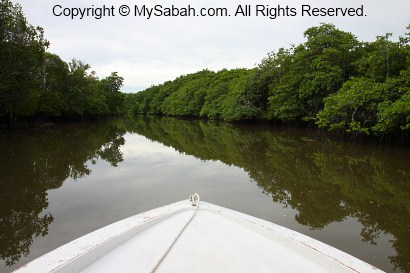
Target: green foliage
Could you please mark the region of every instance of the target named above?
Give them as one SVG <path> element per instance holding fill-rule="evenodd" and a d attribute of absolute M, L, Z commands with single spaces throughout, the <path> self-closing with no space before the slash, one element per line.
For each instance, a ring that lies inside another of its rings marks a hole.
<path fill-rule="evenodd" d="M 127 98 L 133 102 L 127 104 L 127 112 L 135 114 L 157 114 L 181 116 L 196 116 L 231 121 L 265 119 L 279 121 L 315 122 L 317 126 L 328 130 L 345 132 L 355 135 L 381 135 L 387 133 L 399 134 L 408 132 L 410 128 L 409 105 L 410 33 L 395 42 L 390 40 L 391 35 L 380 36 L 373 42 L 359 42 L 353 34 L 338 29 L 332 24 L 322 24 L 305 30 L 306 42 L 298 45 L 293 45 L 288 49 L 282 48 L 275 52 L 269 53 L 256 68 L 249 70 L 242 69 L 230 70 L 225 69 L 215 73 L 207 70 L 181 77 L 158 86 L 154 86 Z"/>
<path fill-rule="evenodd" d="M 32 115 L 35 111 L 36 93 L 40 80 L 40 76 L 45 50 L 48 46 L 48 42 L 45 40 L 42 29 L 38 27 L 34 27 L 28 23 L 19 4 L 14 5 L 11 1 L 5 0 L 0 2 L 0 116 L 7 116 L 11 123 L 15 116 L 25 116 Z"/>
<path fill-rule="evenodd" d="M 237 107 L 242 107 L 243 103 L 241 96 L 243 93 L 243 86 L 244 78 L 251 72 L 244 69 L 228 70 L 224 69 L 216 73 L 214 77 L 210 81 L 210 85 L 208 90 L 206 90 L 205 101 L 200 113 L 201 117 L 207 117 L 211 119 L 223 119 L 231 121 L 244 119 L 240 116 L 244 113 L 238 110 Z M 234 105 L 232 105 L 232 101 L 236 101 Z"/>
<path fill-rule="evenodd" d="M 264 119 L 285 122 L 315 122 L 317 126 L 328 130 L 345 132 L 355 135 L 381 135 L 387 133 L 399 134 L 406 133 L 410 130 L 409 104 L 410 34 L 408 33 L 396 42 L 390 40 L 391 35 L 378 36 L 374 42 L 359 42 L 352 33 L 340 30 L 330 23 L 309 28 L 303 33 L 306 39 L 304 43 L 287 48 L 281 48 L 276 52 L 269 53 L 258 66 L 250 70 L 243 69 L 223 70 L 216 72 L 205 70 L 192 74 L 186 75 L 160 85 L 151 87 L 134 95 L 126 96 L 126 112 L 130 114 L 146 114 L 180 116 L 195 116 L 232 121 Z"/>
<path fill-rule="evenodd" d="M 0 1 L 0 119 L 11 122 L 20 117 L 77 118 L 111 116 L 123 114 L 134 115 L 165 115 L 199 117 L 217 120 L 234 121 L 264 119 L 285 122 L 315 122 L 320 128 L 346 132 L 351 134 L 380 135 L 388 133 L 396 134 L 407 133 L 410 129 L 409 105 L 410 33 L 395 42 L 390 40 L 391 34 L 377 37 L 374 42 L 359 42 L 352 33 L 340 30 L 331 24 L 321 24 L 307 29 L 304 33 L 306 39 L 304 43 L 270 53 L 254 69 L 226 69 L 216 72 L 205 70 L 183 76 L 134 94 L 124 94 L 120 92 L 124 79 L 115 72 L 100 81 L 87 63 L 74 59 L 67 63 L 54 54 L 46 52 L 49 43 L 44 37 L 42 28 L 30 26 L 24 16 L 21 6 L 8 0 Z"/>
<path fill-rule="evenodd" d="M 335 130 L 345 131 L 349 133 L 370 134 L 380 135 L 387 133 L 404 133 L 410 131 L 410 50 L 409 39 L 401 37 L 399 42 L 393 42 L 388 39 L 390 35 L 379 36 L 375 42 L 366 44 L 363 51 L 363 55 L 357 62 L 360 78 L 352 78 L 344 84 L 340 90 L 325 99 L 324 109 L 317 114 L 317 123 L 320 127 Z"/>
<path fill-rule="evenodd" d="M 347 81 L 337 93 L 331 95 L 325 99 L 325 106 L 323 110 L 317 114 L 317 124 L 323 128 L 328 128 L 331 130 L 341 130 L 349 132 L 368 134 L 370 133 L 370 129 L 376 124 L 376 118 L 375 120 L 378 105 L 383 99 L 381 95 L 381 86 L 373 81 L 365 78 L 352 78 L 351 80 Z"/>
<path fill-rule="evenodd" d="M 224 99 L 222 103 L 222 118 L 227 121 L 233 121 L 257 119 L 262 117 L 264 109 L 266 105 L 266 96 L 261 95 L 260 89 L 265 87 L 261 84 L 263 76 L 258 70 L 254 69 L 253 71 L 247 71 L 247 74 L 242 76 L 233 82 L 231 86 L 231 90 L 227 96 Z"/>
<path fill-rule="evenodd" d="M 377 125 L 373 128 L 376 132 L 381 133 L 387 132 L 402 131 L 406 132 L 410 131 L 410 70 L 403 70 L 399 77 L 392 78 L 386 81 L 385 86 L 390 95 L 388 99 L 379 104 L 377 115 L 378 121 Z"/>
<path fill-rule="evenodd" d="M 276 74 L 280 75 L 278 80 L 271 85 L 271 93 L 269 99 L 269 116 L 274 119 L 283 120 L 311 120 L 323 108 L 323 99 L 329 95 L 337 91 L 341 86 L 354 72 L 352 64 L 357 58 L 357 54 L 356 50 L 359 43 L 353 34 L 339 30 L 332 25 L 328 24 L 322 24 L 318 27 L 313 27 L 306 30 L 304 34 L 307 39 L 305 43 L 297 46 L 293 46 L 290 50 L 281 49 L 277 54 L 272 54 L 268 56 L 269 62 L 272 66 L 271 70 L 277 70 Z"/>
<path fill-rule="evenodd" d="M 177 89 L 172 89 L 167 92 L 169 95 L 165 97 L 161 103 L 161 110 L 163 114 L 171 115 L 188 116 L 199 116 L 200 109 L 201 109 L 204 103 L 204 93 L 203 91 L 209 88 L 210 81 L 215 73 L 208 70 L 204 70 L 193 74 L 187 75 L 176 79 L 176 83 L 172 85 Z M 158 104 L 159 102 L 159 98 L 157 98 Z"/>
<path fill-rule="evenodd" d="M 409 63 L 408 60 L 408 49 L 406 50 L 408 43 L 402 42 L 393 42 L 389 40 L 392 34 L 387 34 L 383 36 L 378 36 L 375 42 L 369 43 L 365 43 L 362 57 L 358 60 L 356 64 L 361 75 L 373 79 L 377 82 L 383 82 L 390 77 L 399 75 L 401 70 L 406 69 Z"/>
<path fill-rule="evenodd" d="M 296 63 L 294 56 L 295 48 L 293 48 L 286 50 L 282 48 L 276 53 L 272 53 L 261 63 L 265 63 L 264 69 L 275 71 L 276 76 L 274 81 L 270 85 L 270 95 L 268 98 L 268 112 L 267 112 L 269 119 L 272 119 L 284 121 L 288 121 L 297 119 L 302 116 L 303 102 L 299 99 L 298 90 L 303 78 L 304 69 L 304 65 L 300 63 Z M 292 71 L 292 73 L 288 73 L 288 71 Z"/>
<path fill-rule="evenodd" d="M 120 91 L 124 80 L 115 72 L 108 77 L 100 81 L 90 69 L 89 65 L 78 60 L 74 59 L 67 64 L 56 55 L 46 52 L 49 43 L 45 39 L 41 28 L 31 26 L 27 21 L 19 4 L 14 4 L 8 0 L 0 1 L 0 118 L 7 119 L 9 123 L 20 117 L 77 118 L 114 115 L 122 114 L 124 109 L 123 95 Z"/>
<path fill-rule="evenodd" d="M 144 91 L 126 96 L 125 104 L 127 113 L 138 114 L 145 114 L 187 116 L 205 117 L 211 119 L 222 119 L 231 121 L 236 120 L 242 120 L 247 118 L 245 108 L 245 87 L 246 79 L 251 72 L 250 70 L 242 69 L 227 70 L 225 69 L 218 72 L 214 72 L 205 70 L 192 74 L 181 76 L 173 81 L 169 81 L 157 86 L 152 86 Z"/>
<path fill-rule="evenodd" d="M 117 72 L 113 72 L 110 76 L 105 78 L 101 80 L 101 84 L 104 86 L 105 92 L 105 99 L 106 105 L 108 105 L 110 115 L 117 115 L 121 114 L 124 108 L 124 96 L 120 91 L 121 87 L 123 86 L 124 78 L 120 76 L 119 76 Z"/>

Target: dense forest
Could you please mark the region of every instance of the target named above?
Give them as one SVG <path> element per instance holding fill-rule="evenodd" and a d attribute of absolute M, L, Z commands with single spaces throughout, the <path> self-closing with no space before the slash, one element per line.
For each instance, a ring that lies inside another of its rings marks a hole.
<path fill-rule="evenodd" d="M 88 64 L 73 58 L 69 63 L 64 62 L 60 57 L 47 51 L 50 44 L 46 39 L 42 28 L 33 26 L 28 23 L 19 4 L 14 4 L 9 0 L 1 0 L 0 5 L 0 121 L 11 123 L 18 119 L 37 118 L 64 118 L 77 119 L 87 117 L 119 115 L 123 110 L 123 95 L 120 91 L 124 79 L 115 72 L 103 79 L 99 80 Z"/>
<path fill-rule="evenodd" d="M 174 80 L 153 86 L 141 92 L 126 95 L 126 111 L 134 115 L 164 115 L 201 117 L 228 121 L 265 120 L 281 123 L 311 124 L 329 130 L 349 133 L 353 135 L 381 135 L 390 134 L 407 135 L 410 129 L 410 32 L 395 42 L 391 40 L 391 34 L 377 37 L 374 42 L 361 42 L 351 33 L 340 30 L 330 24 L 322 24 L 308 29 L 304 33 L 307 42 L 287 48 L 282 48 L 267 55 L 257 67 L 249 70 L 245 69 L 223 70 L 216 72 L 205 70 L 192 74 L 181 76 Z"/>
<path fill-rule="evenodd" d="M 124 79 L 115 72 L 103 79 L 99 79 L 87 63 L 74 59 L 67 63 L 58 56 L 47 51 L 49 44 L 42 29 L 28 24 L 20 5 L 6 0 L 0 2 L 0 121 L 12 123 L 16 120 L 31 118 L 37 120 L 50 119 L 78 119 L 125 114 L 134 115 L 163 115 L 197 117 L 226 121 L 265 120 L 277 123 L 307 124 L 328 130 L 356 135 L 383 136 L 387 134 L 407 136 L 410 131 L 410 32 L 395 41 L 391 41 L 391 34 L 380 35 L 372 42 L 360 42 L 353 33 L 340 30 L 331 24 L 321 24 L 304 31 L 305 42 L 271 52 L 253 69 L 226 69 L 216 72 L 205 70 L 177 78 L 132 94 L 125 94 L 120 92 Z"/>

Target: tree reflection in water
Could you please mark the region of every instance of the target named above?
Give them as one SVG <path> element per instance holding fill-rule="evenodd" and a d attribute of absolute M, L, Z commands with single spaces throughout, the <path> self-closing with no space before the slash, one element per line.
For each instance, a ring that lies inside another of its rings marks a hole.
<path fill-rule="evenodd" d="M 372 145 L 335 142 L 315 131 L 286 129 L 279 129 L 272 126 L 256 125 L 220 124 L 197 120 L 187 120 L 163 117 L 142 117 L 137 119 L 89 124 L 63 125 L 49 131 L 37 130 L 0 134 L 0 257 L 9 265 L 16 263 L 21 256 L 28 255 L 34 237 L 47 234 L 53 216 L 43 212 L 48 206 L 47 191 L 61 186 L 68 178 L 77 179 L 90 174 L 89 164 L 94 164 L 100 159 L 110 162 L 112 166 L 117 166 L 123 159 L 120 147 L 125 144 L 124 135 L 126 131 L 133 132 L 172 147 L 182 153 L 192 155 L 202 160 L 215 160 L 244 169 L 255 183 L 274 201 L 296 210 L 296 222 L 316 230 L 323 229 L 331 223 L 344 221 L 351 217 L 362 223 L 361 237 L 364 242 L 375 244 L 382 238 L 393 238 L 391 244 L 397 253 L 389 259 L 394 267 L 410 273 L 410 187 L 409 152 L 405 150 L 376 147 Z"/>
<path fill-rule="evenodd" d="M 275 128 L 271 126 L 252 125 L 219 124 L 195 120 L 184 120 L 166 117 L 160 118 L 142 117 L 129 122 L 127 129 L 174 148 L 180 152 L 192 155 L 203 160 L 217 160 L 243 168 L 264 192 L 272 197 L 273 201 L 278 202 L 297 210 L 296 221 L 313 229 L 322 229 L 331 223 L 344 221 L 348 217 L 355 217 L 362 225 L 361 237 L 363 241 L 376 244 L 379 237 L 390 233 L 394 238 L 392 244 L 398 255 L 389 258 L 394 267 L 410 273 L 410 171 L 409 167 L 410 157 L 408 151 L 386 147 L 354 143 L 342 143 L 331 140 L 315 131 L 284 129 Z"/>
<path fill-rule="evenodd" d="M 0 134 L 0 231 L 0 259 L 4 260 L 7 266 L 12 266 L 23 256 L 28 256 L 34 237 L 45 236 L 48 232 L 48 227 L 53 220 L 53 215 L 41 213 L 48 207 L 47 191 L 61 187 L 65 180 L 69 178 L 76 179 L 89 175 L 91 171 L 86 164 L 94 163 L 100 158 L 109 162 L 115 166 L 124 159 L 119 149 L 124 143 L 124 131 L 110 122 L 89 124 L 72 124 L 60 125 L 50 130 L 36 129 L 17 130 L 6 134 Z"/>

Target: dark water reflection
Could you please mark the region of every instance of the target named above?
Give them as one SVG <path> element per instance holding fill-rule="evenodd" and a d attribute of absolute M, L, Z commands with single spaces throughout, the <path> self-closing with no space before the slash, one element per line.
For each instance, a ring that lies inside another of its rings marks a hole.
<path fill-rule="evenodd" d="M 42 211 L 48 207 L 47 190 L 60 188 L 67 178 L 79 179 L 90 174 L 91 170 L 86 165 L 87 160 L 93 162 L 101 158 L 109 162 L 115 167 L 122 159 L 122 155 L 118 148 L 125 143 L 123 136 L 125 132 L 107 123 L 99 123 L 94 125 L 67 125 L 47 130 L 40 128 L 33 128 L 22 130 L 8 134 L 0 134 L 0 232 L 0 257 L 7 266 L 12 266 L 23 256 L 28 256 L 34 237 L 47 235 L 48 227 L 54 218 L 51 214 L 40 215 Z"/>
<path fill-rule="evenodd" d="M 297 210 L 295 218 L 297 222 L 312 229 L 322 229 L 333 222 L 339 222 L 353 216 L 363 225 L 360 233 L 362 241 L 377 245 L 377 240 L 387 233 L 393 235 L 392 245 L 398 254 L 389 258 L 393 267 L 410 273 L 410 152 L 396 149 L 375 147 L 371 145 L 348 144 L 333 141 L 314 132 L 290 129 L 276 130 L 267 126 L 221 125 L 198 121 L 183 121 L 170 118 L 141 119 L 131 127 L 137 133 L 175 148 L 179 151 L 193 155 L 204 160 L 219 160 L 229 165 L 233 165 L 243 168 L 264 192 L 272 197 L 274 201 Z"/>
<path fill-rule="evenodd" d="M 0 134 L 0 245 L 0 258 L 8 265 L 13 265 L 23 256 L 28 255 L 34 238 L 44 236 L 46 240 L 49 227 L 57 215 L 47 212 L 49 191 L 60 187 L 68 178 L 80 180 L 87 176 L 92 177 L 93 165 L 105 159 L 119 173 L 131 173 L 133 177 L 142 175 L 136 168 L 137 163 L 124 157 L 124 152 L 130 154 L 132 140 L 127 142 L 132 136 L 139 135 L 177 150 L 182 158 L 191 155 L 205 163 L 216 161 L 243 170 L 265 195 L 271 206 L 281 205 L 287 211 L 295 211 L 290 227 L 339 247 L 338 241 L 354 241 L 348 245 L 343 245 L 342 250 L 357 256 L 389 272 L 396 271 L 410 272 L 410 153 L 406 150 L 360 144 L 352 144 L 336 142 L 313 131 L 290 129 L 280 129 L 263 125 L 246 125 L 216 124 L 203 121 L 166 118 L 140 118 L 135 120 L 105 122 L 94 124 L 61 125 L 50 130 L 31 129 L 7 134 Z M 261 201 L 250 193 L 247 200 L 255 204 L 241 203 L 247 193 L 243 193 L 239 201 L 232 201 L 232 207 L 247 213 L 251 205 L 257 207 L 255 215 L 282 224 L 263 212 Z M 183 167 L 182 163 L 166 170 L 166 159 L 161 158 L 159 165 L 167 175 L 167 183 Z M 141 195 L 173 185 L 155 184 L 154 180 L 137 190 Z M 227 176 L 221 176 L 217 184 L 202 185 L 203 191 L 213 187 L 231 187 L 234 192 L 236 184 L 226 184 Z M 224 193 L 220 200 L 208 193 L 207 201 L 225 205 L 224 200 L 233 198 Z M 379 260 L 373 260 L 374 253 L 366 253 L 370 248 L 386 255 Z M 352 229 L 346 233 L 336 231 L 335 224 Z M 146 170 L 144 176 L 156 175 Z M 153 203 L 148 198 L 140 202 Z M 122 197 L 126 191 L 130 188 L 123 188 Z M 119 191 L 122 184 L 118 184 Z"/>

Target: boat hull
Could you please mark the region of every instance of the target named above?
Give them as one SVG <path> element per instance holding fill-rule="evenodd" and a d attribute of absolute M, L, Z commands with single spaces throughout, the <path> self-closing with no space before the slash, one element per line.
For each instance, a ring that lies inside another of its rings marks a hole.
<path fill-rule="evenodd" d="M 380 270 L 348 254 L 302 234 L 264 220 L 205 202 L 201 202 L 199 208 L 192 206 L 188 200 L 176 203 L 133 216 L 86 235 L 59 248 L 41 257 L 15 272 L 23 272 L 189 272 L 381 272 Z"/>

